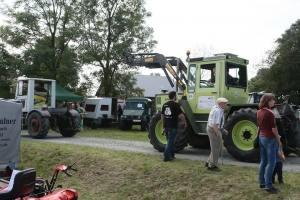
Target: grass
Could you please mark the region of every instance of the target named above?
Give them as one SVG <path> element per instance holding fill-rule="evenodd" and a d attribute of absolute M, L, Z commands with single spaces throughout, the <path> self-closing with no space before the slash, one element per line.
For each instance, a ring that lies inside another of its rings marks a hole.
<path fill-rule="evenodd" d="M 299 187 L 300 184 L 299 173 L 284 172 L 284 185 L 274 184 L 283 192 L 276 195 L 267 194 L 263 189 L 259 189 L 258 176 L 258 169 L 251 167 L 243 167 L 228 165 L 221 165 L 222 172 L 214 172 L 208 171 L 204 166 L 204 162 L 181 159 L 176 159 L 172 162 L 162 162 L 162 156 L 157 156 L 87 147 L 64 144 L 46 143 L 41 140 L 37 141 L 29 141 L 21 140 L 21 169 L 33 167 L 37 170 L 37 175 L 49 180 L 55 167 L 61 164 L 70 164 L 76 161 L 77 172 L 69 171 L 74 176 L 68 177 L 62 173 L 58 176 L 57 184 L 61 184 L 65 187 L 76 189 L 79 193 L 79 199 L 90 200 L 112 200 L 125 199 L 134 200 L 138 199 L 147 200 L 167 200 L 171 199 L 178 200 L 194 199 L 199 200 L 206 199 L 210 200 L 221 199 L 249 199 L 253 200 L 268 199 L 299 199 L 300 194 Z"/>
<path fill-rule="evenodd" d="M 101 127 L 98 129 L 89 129 L 89 127 L 84 127 L 84 130 L 76 134 L 78 136 L 90 137 L 105 138 L 115 139 L 122 140 L 129 140 L 138 141 L 149 142 L 148 133 L 147 131 L 142 131 L 140 130 L 140 126 L 136 125 L 134 125 L 131 130 L 122 131 L 122 130 L 112 127 Z"/>

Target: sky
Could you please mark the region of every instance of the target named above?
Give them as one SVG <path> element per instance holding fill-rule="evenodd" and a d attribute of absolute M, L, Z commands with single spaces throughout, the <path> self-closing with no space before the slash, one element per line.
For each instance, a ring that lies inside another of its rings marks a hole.
<path fill-rule="evenodd" d="M 272 49 L 276 46 L 275 41 L 278 38 L 294 23 L 300 18 L 300 1 L 296 0 L 222 0 L 146 0 L 145 9 L 153 14 L 145 23 L 154 29 L 154 38 L 159 43 L 153 51 L 168 56 L 175 56 L 185 60 L 187 50 L 191 50 L 191 57 L 193 57 L 193 49 L 213 49 L 211 53 L 232 53 L 249 60 L 248 71 L 249 74 L 248 79 L 255 76 L 258 68 L 254 66 L 260 63 L 261 59 L 266 56 L 265 52 Z M 163 71 L 153 71 L 142 67 L 139 71 L 143 74 L 149 74 L 152 72 L 159 72 L 163 75 Z"/>
<path fill-rule="evenodd" d="M 154 39 L 159 42 L 153 52 L 160 53 L 166 56 L 173 56 L 181 58 L 184 62 L 186 58 L 186 51 L 191 50 L 191 57 L 193 57 L 193 49 L 211 49 L 210 54 L 221 53 L 230 53 L 235 54 L 245 59 L 249 60 L 248 71 L 248 79 L 255 76 L 258 68 L 255 66 L 266 56 L 265 52 L 274 48 L 276 44 L 274 42 L 278 38 L 294 23 L 300 18 L 300 0 L 205 0 L 145 0 L 145 7 L 147 11 L 152 13 L 152 16 L 146 20 L 146 24 L 154 29 Z M 141 67 L 139 72 L 142 74 L 159 73 L 163 75 L 162 70 L 151 70 Z M 11 2 L 10 0 L 4 0 L 5 4 Z M 0 23 L 1 25 L 3 16 L 0 16 Z M 198 57 L 204 55 L 194 55 Z"/>

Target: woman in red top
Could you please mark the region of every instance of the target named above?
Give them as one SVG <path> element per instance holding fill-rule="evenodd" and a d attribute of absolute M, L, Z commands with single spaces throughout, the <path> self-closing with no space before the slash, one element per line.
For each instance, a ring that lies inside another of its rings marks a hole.
<path fill-rule="evenodd" d="M 275 99 L 274 95 L 270 94 L 264 94 L 260 101 L 259 106 L 260 109 L 257 114 L 257 124 L 262 124 L 260 128 L 260 135 L 259 139 L 260 147 L 260 153 L 261 159 L 260 163 L 259 174 L 260 188 L 264 188 L 267 192 L 275 194 L 278 193 L 278 190 L 272 186 L 272 176 L 273 172 L 276 162 L 276 142 L 281 149 L 283 144 L 281 144 L 277 129 L 275 115 L 271 109 L 274 105 Z"/>

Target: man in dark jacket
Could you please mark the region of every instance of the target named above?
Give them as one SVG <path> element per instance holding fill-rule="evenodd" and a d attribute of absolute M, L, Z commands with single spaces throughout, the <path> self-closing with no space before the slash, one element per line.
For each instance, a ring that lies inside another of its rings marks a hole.
<path fill-rule="evenodd" d="M 123 115 L 123 111 L 121 106 L 122 105 L 118 104 L 118 110 L 117 108 L 118 116 L 118 127 L 120 130 L 121 126 L 121 116 Z"/>
<path fill-rule="evenodd" d="M 178 120 L 178 116 L 184 122 L 184 126 L 187 126 L 186 120 L 184 115 L 179 104 L 176 101 L 176 93 L 175 91 L 171 91 L 170 93 L 169 91 L 169 98 L 170 100 L 163 105 L 162 110 L 161 118 L 164 129 L 167 139 L 167 144 L 164 153 L 164 157 L 163 161 L 167 162 L 173 160 L 174 156 L 175 156 L 174 151 L 174 141 L 177 134 Z"/>

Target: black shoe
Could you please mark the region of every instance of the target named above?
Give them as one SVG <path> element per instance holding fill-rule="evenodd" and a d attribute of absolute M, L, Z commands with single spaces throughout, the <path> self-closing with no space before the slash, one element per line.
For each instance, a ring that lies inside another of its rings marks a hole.
<path fill-rule="evenodd" d="M 216 166 L 212 166 L 214 167 L 209 167 L 206 169 L 213 171 L 220 172 L 221 170 Z"/>
<path fill-rule="evenodd" d="M 283 181 L 279 181 L 279 184 L 284 184 L 284 182 Z"/>
<path fill-rule="evenodd" d="M 207 161 L 205 164 L 205 167 L 208 167 L 209 163 Z"/>
<path fill-rule="evenodd" d="M 173 161 L 173 159 L 169 158 L 167 159 L 163 159 L 164 163 L 165 162 Z"/>
<path fill-rule="evenodd" d="M 265 188 L 265 185 L 260 185 L 260 188 Z"/>
<path fill-rule="evenodd" d="M 279 190 L 273 187 L 266 189 L 265 190 L 265 191 L 271 194 L 276 194 L 280 191 Z"/>

